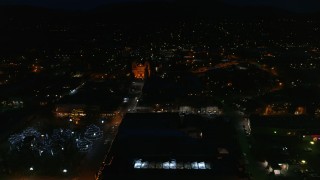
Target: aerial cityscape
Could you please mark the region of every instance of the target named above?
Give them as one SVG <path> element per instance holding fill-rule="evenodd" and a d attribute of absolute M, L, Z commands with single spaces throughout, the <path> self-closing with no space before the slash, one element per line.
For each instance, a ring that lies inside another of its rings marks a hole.
<path fill-rule="evenodd" d="M 0 179 L 40 179 L 110 180 L 127 179 L 258 179 L 320 179 L 320 2 L 309 0 L 288 4 L 286 0 L 241 0 L 236 2 L 232 0 L 197 1 L 161 0 L 86 1 L 68 2 L 48 0 L 44 2 L 36 0 L 25 3 L 16 0 L 0 2 L 0 98 L 0 119 L 2 123 L 0 134 Z"/>

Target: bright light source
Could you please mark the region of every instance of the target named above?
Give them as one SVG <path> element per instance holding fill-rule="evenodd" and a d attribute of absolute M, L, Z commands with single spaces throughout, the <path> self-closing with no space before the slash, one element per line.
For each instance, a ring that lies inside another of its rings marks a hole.
<path fill-rule="evenodd" d="M 142 162 L 141 167 L 142 168 L 148 168 L 148 162 Z"/>
<path fill-rule="evenodd" d="M 31 166 L 29 170 L 32 171 L 35 169 L 32 167 Z"/>
<path fill-rule="evenodd" d="M 200 162 L 198 163 L 199 169 L 206 169 L 205 164 L 204 162 Z"/>
<path fill-rule="evenodd" d="M 174 160 L 172 161 L 171 161 L 169 165 L 170 167 L 170 169 L 176 169 L 176 161 Z"/>
<path fill-rule="evenodd" d="M 70 95 L 72 95 L 76 93 L 76 89 L 70 91 Z"/>
<path fill-rule="evenodd" d="M 192 168 L 193 169 L 199 169 L 198 163 L 196 162 L 194 162 L 191 164 Z"/>
<path fill-rule="evenodd" d="M 274 131 L 274 134 L 277 134 L 277 131 Z"/>
<path fill-rule="evenodd" d="M 67 173 L 67 169 L 63 169 L 63 173 Z"/>
<path fill-rule="evenodd" d="M 274 174 L 276 175 L 280 175 L 281 173 L 281 171 L 279 170 L 274 170 Z"/>
<path fill-rule="evenodd" d="M 102 120 L 101 122 L 103 125 L 104 121 L 104 120 Z"/>
<path fill-rule="evenodd" d="M 170 166 L 169 162 L 164 162 L 163 165 L 164 170 L 165 169 L 169 169 L 170 167 Z"/>
<path fill-rule="evenodd" d="M 124 98 L 123 103 L 127 103 L 129 100 L 129 98 Z"/>
<path fill-rule="evenodd" d="M 72 122 L 72 119 L 69 119 L 70 122 Z"/>
<path fill-rule="evenodd" d="M 310 144 L 313 145 L 315 144 L 314 141 L 310 141 Z"/>
<path fill-rule="evenodd" d="M 268 161 L 264 160 L 266 161 L 262 162 L 263 167 L 266 168 L 267 168 L 268 164 Z"/>
<path fill-rule="evenodd" d="M 141 167 L 142 163 L 141 160 L 137 160 L 136 162 L 135 160 L 134 167 L 136 169 L 142 168 Z"/>
<path fill-rule="evenodd" d="M 306 164 L 307 162 L 305 160 L 301 160 L 301 164 Z"/>

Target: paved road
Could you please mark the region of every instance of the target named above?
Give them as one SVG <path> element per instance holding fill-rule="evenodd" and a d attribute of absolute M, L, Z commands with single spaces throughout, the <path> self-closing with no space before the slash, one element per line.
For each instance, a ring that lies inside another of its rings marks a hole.
<path fill-rule="evenodd" d="M 121 124 L 122 120 L 125 115 L 129 110 L 133 112 L 135 112 L 139 100 L 142 94 L 142 90 L 144 85 L 144 81 L 133 81 L 131 84 L 130 89 L 130 93 L 131 97 L 129 98 L 128 102 L 124 103 L 119 107 L 117 112 L 113 119 L 112 120 L 109 125 L 112 128 L 108 135 L 107 135 L 109 139 L 108 140 L 107 149 L 103 158 L 100 158 L 104 160 L 102 160 L 100 168 L 94 173 L 98 172 L 96 180 L 102 172 L 105 166 L 106 165 L 110 164 L 112 162 L 112 158 L 109 153 L 112 147 L 113 143 L 118 131 L 117 131 L 120 124 Z M 131 89 L 136 89 L 132 92 Z"/>
<path fill-rule="evenodd" d="M 248 173 L 252 174 L 251 178 L 254 179 L 261 180 L 265 180 L 269 179 L 267 175 L 260 165 L 258 161 L 253 157 L 250 147 L 251 146 L 249 142 L 248 143 L 248 138 L 244 129 L 248 128 L 247 124 L 248 124 L 246 119 L 245 119 L 243 115 L 236 111 L 231 108 L 230 109 L 231 105 L 225 105 L 225 114 L 228 114 L 232 118 L 237 134 L 238 141 L 240 145 L 241 150 L 244 156 L 244 158 L 247 163 L 246 168 Z M 245 128 L 244 127 L 243 125 L 245 125 Z"/>

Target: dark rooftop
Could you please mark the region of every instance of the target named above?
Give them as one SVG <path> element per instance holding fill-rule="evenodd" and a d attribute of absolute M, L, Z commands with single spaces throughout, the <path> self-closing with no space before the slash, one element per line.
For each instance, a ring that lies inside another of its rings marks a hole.
<path fill-rule="evenodd" d="M 104 174 L 106 179 L 113 178 L 117 179 L 120 177 L 145 178 L 149 177 L 164 176 L 169 173 L 171 178 L 186 177 L 190 176 L 202 178 L 216 176 L 228 177 L 237 175 L 237 157 L 238 153 L 237 146 L 234 139 L 232 126 L 230 122 L 223 118 L 210 119 L 205 119 L 199 116 L 189 116 L 181 117 L 176 113 L 136 113 L 132 114 L 127 114 L 119 128 L 119 131 L 112 150 L 113 160 L 111 165 L 106 168 Z M 174 160 L 178 163 L 185 164 L 190 164 L 193 162 L 203 162 L 208 163 L 211 168 L 198 170 L 192 169 L 172 169 L 156 168 L 138 169 L 134 168 L 134 162 L 138 159 L 142 159 L 142 161 L 157 163 L 161 165 L 166 162 Z M 225 149 L 229 152 L 219 159 L 219 148 Z"/>

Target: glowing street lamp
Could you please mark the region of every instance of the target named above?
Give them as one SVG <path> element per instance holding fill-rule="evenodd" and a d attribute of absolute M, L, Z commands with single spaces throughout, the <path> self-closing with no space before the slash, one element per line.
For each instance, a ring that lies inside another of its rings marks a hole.
<path fill-rule="evenodd" d="M 314 141 L 310 141 L 310 144 L 313 145 L 315 144 Z"/>

